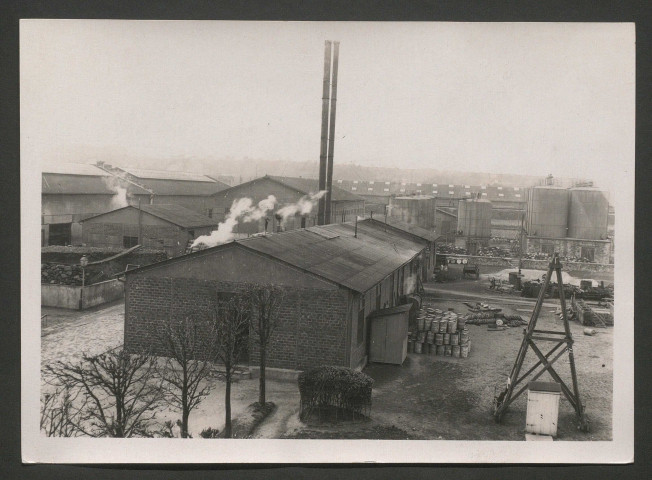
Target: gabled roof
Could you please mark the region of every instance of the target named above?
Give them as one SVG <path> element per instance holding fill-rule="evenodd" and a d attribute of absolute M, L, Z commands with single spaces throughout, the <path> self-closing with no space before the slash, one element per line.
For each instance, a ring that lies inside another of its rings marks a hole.
<path fill-rule="evenodd" d="M 435 233 L 421 227 L 404 222 L 388 216 L 386 220 L 385 220 L 384 216 L 382 220 L 369 218 L 359 222 L 360 225 L 366 223 L 379 227 L 388 226 L 397 230 L 403 231 L 427 241 L 435 241 L 437 237 Z"/>
<path fill-rule="evenodd" d="M 358 230 L 358 238 L 353 237 L 354 232 L 345 224 L 337 226 L 332 225 L 316 227 L 242 239 L 193 253 L 129 271 L 127 275 L 143 270 L 156 268 L 156 266 L 181 260 L 190 261 L 193 256 L 201 257 L 224 248 L 244 248 L 270 257 L 357 292 L 363 293 L 374 286 L 396 270 L 410 261 L 422 251 L 423 246 L 405 239 L 394 238 L 386 243 L 365 234 Z"/>
<path fill-rule="evenodd" d="M 59 165 L 43 167 L 42 180 L 42 194 L 80 194 L 113 195 L 116 193 L 109 185 L 110 176 L 98 168 L 91 165 L 79 164 L 63 164 Z"/>
<path fill-rule="evenodd" d="M 225 189 L 229 188 L 229 185 L 202 174 L 187 172 L 164 171 L 141 169 L 137 169 L 129 167 L 125 167 L 120 169 L 132 176 L 137 184 L 151 191 L 156 195 L 203 196 L 211 195 Z"/>
<path fill-rule="evenodd" d="M 297 191 L 305 195 L 319 192 L 319 183 L 318 179 L 305 178 L 299 177 L 287 177 L 266 175 L 266 177 Z M 331 201 L 363 201 L 364 199 L 360 196 L 342 189 L 333 184 L 331 196 Z"/>
<path fill-rule="evenodd" d="M 205 216 L 179 205 L 166 204 L 141 205 L 142 212 L 149 214 L 185 229 L 216 226 L 217 222 L 209 217 Z M 91 217 L 81 221 L 86 221 L 104 216 L 125 209 L 131 209 L 138 210 L 133 206 L 128 206 Z"/>

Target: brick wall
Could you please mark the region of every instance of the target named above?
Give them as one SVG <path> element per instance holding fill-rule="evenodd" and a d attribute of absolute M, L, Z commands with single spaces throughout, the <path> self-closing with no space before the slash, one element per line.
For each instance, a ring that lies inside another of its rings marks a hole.
<path fill-rule="evenodd" d="M 346 352 L 348 320 L 348 292 L 344 290 L 328 290 L 287 288 L 286 300 L 281 312 L 282 320 L 272 337 L 269 345 L 267 366 L 301 370 L 324 364 L 347 366 Z M 238 284 L 226 282 L 179 278 L 163 278 L 141 274 L 132 274 L 127 278 L 124 347 L 127 351 L 134 352 L 151 350 L 158 355 L 164 353 L 157 344 L 157 332 L 164 321 L 170 318 L 181 318 L 188 316 L 209 318 L 218 291 L 237 292 Z M 258 347 L 250 337 L 250 363 L 256 365 L 259 360 Z"/>

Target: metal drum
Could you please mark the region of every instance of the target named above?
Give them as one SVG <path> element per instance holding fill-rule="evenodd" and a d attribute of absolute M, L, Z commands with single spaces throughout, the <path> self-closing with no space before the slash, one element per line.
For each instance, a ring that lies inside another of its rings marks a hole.
<path fill-rule="evenodd" d="M 462 330 L 465 328 L 466 324 L 466 318 L 464 317 L 458 317 L 457 322 L 457 328 L 458 330 Z"/>
<path fill-rule="evenodd" d="M 418 343 L 422 343 L 425 341 L 426 333 L 427 332 L 419 331 L 417 335 L 417 341 Z"/>
<path fill-rule="evenodd" d="M 450 334 L 450 339 L 451 345 L 455 346 L 459 345 L 459 334 L 455 333 L 456 334 Z"/>
<path fill-rule="evenodd" d="M 461 349 L 459 345 L 453 345 L 452 348 L 452 356 L 458 358 L 460 357 L 460 351 Z"/>
<path fill-rule="evenodd" d="M 436 355 L 438 355 L 443 356 L 445 352 L 445 346 L 443 345 L 437 345 L 436 348 Z"/>
<path fill-rule="evenodd" d="M 422 353 L 423 345 L 424 344 L 420 342 L 416 342 L 414 345 L 414 353 Z"/>
<path fill-rule="evenodd" d="M 425 330 L 425 317 L 418 317 L 417 319 L 417 323 L 418 331 L 420 331 L 420 332 Z"/>
<path fill-rule="evenodd" d="M 448 322 L 448 329 L 447 327 L 448 333 L 456 333 L 457 329 L 457 318 L 451 318 Z"/>
<path fill-rule="evenodd" d="M 440 319 L 441 318 L 437 317 L 433 319 L 431 326 L 431 331 L 435 333 L 437 333 L 439 330 Z"/>
<path fill-rule="evenodd" d="M 443 345 L 443 340 L 444 334 L 438 333 L 436 334 L 435 335 L 435 345 Z"/>
<path fill-rule="evenodd" d="M 451 356 L 452 354 L 452 346 L 450 345 L 445 345 L 444 348 L 444 355 L 447 356 Z"/>
<path fill-rule="evenodd" d="M 461 345 L 460 348 L 460 356 L 463 358 L 467 358 L 469 354 L 469 345 L 467 344 L 465 345 Z"/>
<path fill-rule="evenodd" d="M 443 333 L 443 341 L 444 345 L 450 345 L 450 335 L 449 333 L 445 333 L 444 335 Z"/>
<path fill-rule="evenodd" d="M 469 341 L 469 334 L 468 329 L 465 328 L 465 329 L 460 332 L 460 345 L 466 345 Z"/>
<path fill-rule="evenodd" d="M 432 331 L 428 331 L 426 337 L 426 341 L 428 344 L 432 344 L 434 340 L 434 334 Z"/>
<path fill-rule="evenodd" d="M 407 349 L 408 353 L 412 353 L 414 350 L 414 342 L 412 340 L 408 340 L 407 347 Z"/>
<path fill-rule="evenodd" d="M 445 317 L 441 319 L 439 323 L 439 333 L 446 333 L 448 321 L 446 317 Z"/>
<path fill-rule="evenodd" d="M 429 314 L 425 319 L 424 330 L 426 331 L 430 331 L 433 319 Z"/>

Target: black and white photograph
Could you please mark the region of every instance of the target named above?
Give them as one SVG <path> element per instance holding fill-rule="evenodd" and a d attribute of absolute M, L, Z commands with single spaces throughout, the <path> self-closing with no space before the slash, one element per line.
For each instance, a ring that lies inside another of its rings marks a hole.
<path fill-rule="evenodd" d="M 630 23 L 285 22 L 21 19 L 20 66 L 22 457 L 28 463 L 629 463 L 634 456 L 634 224 L 635 30 Z"/>

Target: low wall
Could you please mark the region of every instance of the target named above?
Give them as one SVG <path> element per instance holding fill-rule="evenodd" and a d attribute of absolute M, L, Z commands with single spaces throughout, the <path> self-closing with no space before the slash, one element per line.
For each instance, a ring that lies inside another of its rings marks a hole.
<path fill-rule="evenodd" d="M 86 309 L 116 300 L 124 297 L 124 284 L 116 279 L 107 281 L 83 287 L 83 298 L 82 296 L 82 286 L 75 286 L 51 284 L 41 284 L 41 306 L 52 307 L 71 309 Z"/>
<path fill-rule="evenodd" d="M 457 255 L 449 254 L 457 258 L 467 258 L 469 264 L 476 264 L 482 266 L 503 266 L 506 268 L 516 268 L 518 265 L 518 258 L 512 258 L 490 257 L 479 256 Z M 601 272 L 614 273 L 614 264 L 608 264 L 585 263 L 575 262 L 561 262 L 564 270 L 569 271 L 580 270 L 594 272 Z M 549 266 L 549 260 L 543 260 L 523 259 L 523 269 L 547 270 Z"/>

